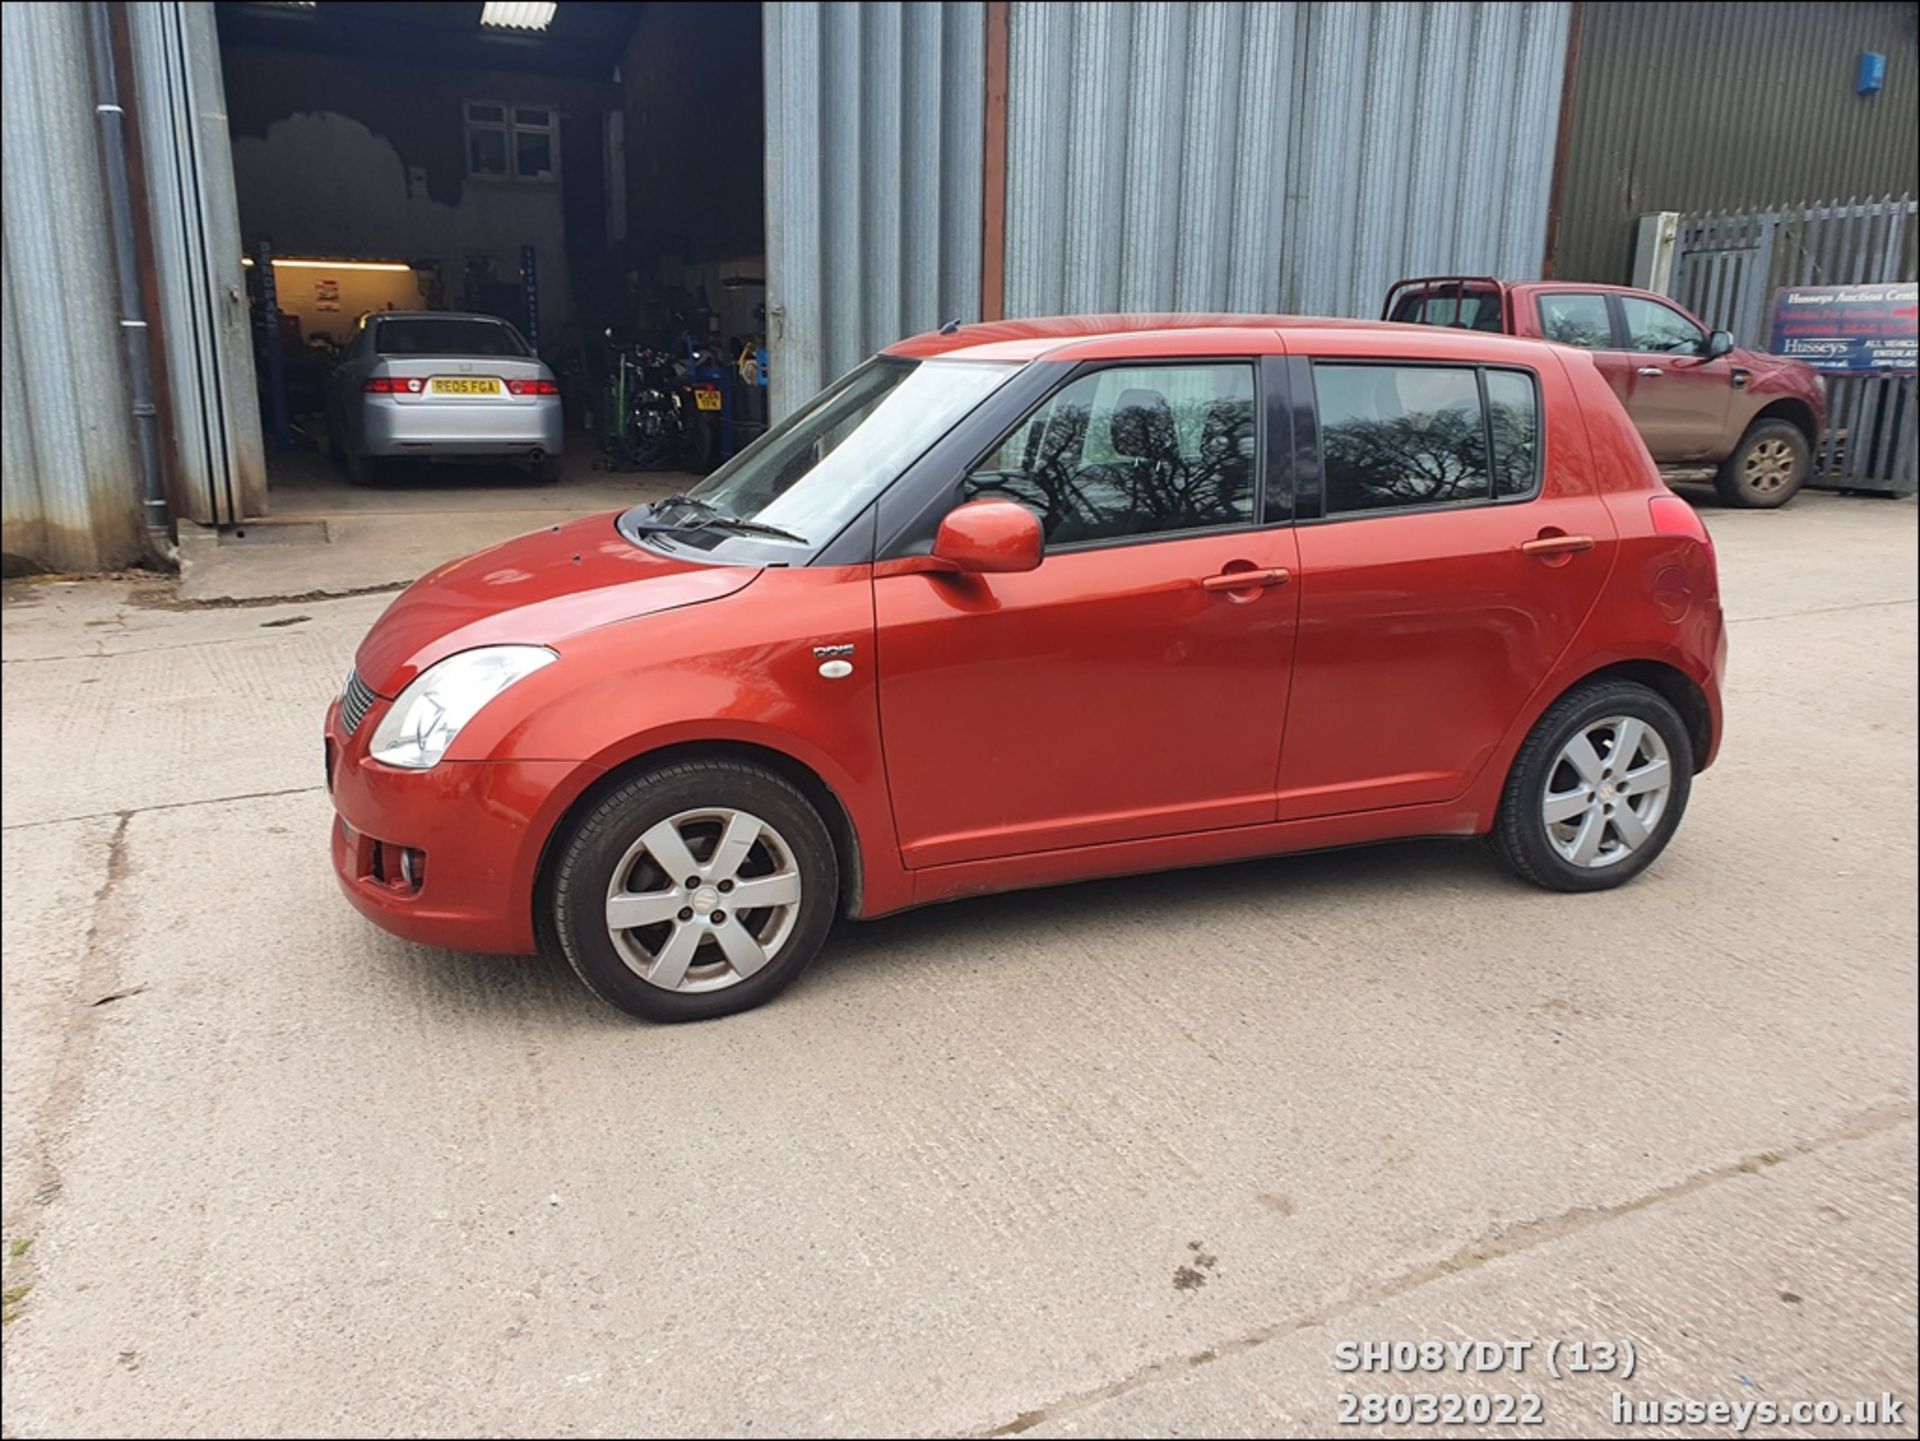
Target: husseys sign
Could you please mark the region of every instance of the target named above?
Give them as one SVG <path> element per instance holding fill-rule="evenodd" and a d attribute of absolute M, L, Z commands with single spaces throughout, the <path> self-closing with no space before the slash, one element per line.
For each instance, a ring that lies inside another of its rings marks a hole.
<path fill-rule="evenodd" d="M 1916 371 L 1916 324 L 1918 287 L 1913 283 L 1782 288 L 1777 292 L 1770 350 L 1776 354 L 1801 360 L 1823 373 L 1837 375 L 1914 375 Z"/>

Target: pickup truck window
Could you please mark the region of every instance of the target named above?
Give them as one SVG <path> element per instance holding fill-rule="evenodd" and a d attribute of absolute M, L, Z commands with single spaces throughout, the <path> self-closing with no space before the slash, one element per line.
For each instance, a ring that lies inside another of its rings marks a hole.
<path fill-rule="evenodd" d="M 1630 296 L 1621 296 L 1621 304 L 1627 332 L 1629 348 L 1635 351 L 1683 354 L 1704 354 L 1706 334 L 1689 319 L 1669 307 L 1654 301 Z"/>
<path fill-rule="evenodd" d="M 1591 349 L 1613 349 L 1612 331 L 1605 296 L 1597 293 L 1560 293 L 1542 293 L 1538 299 L 1542 335 L 1553 342 Z"/>
<path fill-rule="evenodd" d="M 1397 322 L 1464 328 L 1499 334 L 1504 329 L 1500 293 L 1486 287 L 1461 289 L 1443 285 L 1430 290 L 1413 289 L 1396 301 L 1390 320 Z"/>

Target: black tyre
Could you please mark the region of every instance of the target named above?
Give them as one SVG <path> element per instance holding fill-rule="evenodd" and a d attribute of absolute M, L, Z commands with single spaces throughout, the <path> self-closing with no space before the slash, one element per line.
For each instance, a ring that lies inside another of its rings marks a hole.
<path fill-rule="evenodd" d="M 1621 885 L 1647 867 L 1668 844 L 1686 809 L 1694 769 L 1691 737 L 1674 707 L 1654 690 L 1627 680 L 1601 680 L 1575 688 L 1546 711 L 1521 747 L 1509 775 L 1490 844 L 1520 877 L 1557 891 L 1593 891 Z"/>
<path fill-rule="evenodd" d="M 1796 426 L 1784 420 L 1771 419 L 1754 421 L 1717 474 L 1714 486 L 1725 503 L 1741 508 L 1776 508 L 1788 502 L 1803 486 L 1811 470 L 1811 447 L 1805 434 Z"/>
<path fill-rule="evenodd" d="M 562 474 L 562 462 L 560 456 L 548 455 L 531 465 L 530 472 L 532 481 L 539 485 L 550 485 L 559 481 Z"/>
<path fill-rule="evenodd" d="M 763 1004 L 791 982 L 817 954 L 837 909 L 838 867 L 828 830 L 807 799 L 784 778 L 749 763 L 714 759 L 675 763 L 624 782 L 597 802 L 558 840 L 542 936 L 600 999 L 647 1020 L 673 1022 L 719 1017 Z"/>
<path fill-rule="evenodd" d="M 386 476 L 388 463 L 381 459 L 348 451 L 346 458 L 347 477 L 350 483 L 359 486 L 370 486 L 379 484 Z"/>

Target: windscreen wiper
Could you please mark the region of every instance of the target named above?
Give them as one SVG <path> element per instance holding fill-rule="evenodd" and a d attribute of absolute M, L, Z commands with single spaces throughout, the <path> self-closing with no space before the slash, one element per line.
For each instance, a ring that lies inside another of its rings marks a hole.
<path fill-rule="evenodd" d="M 711 510 L 700 519 L 683 528 L 692 530 L 705 528 L 726 529 L 746 534 L 763 535 L 805 545 L 810 543 L 806 537 L 780 527 L 759 521 L 729 516 Z"/>

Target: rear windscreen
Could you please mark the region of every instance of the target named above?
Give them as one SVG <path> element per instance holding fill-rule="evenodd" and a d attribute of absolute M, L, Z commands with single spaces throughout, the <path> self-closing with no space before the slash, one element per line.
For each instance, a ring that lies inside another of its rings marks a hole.
<path fill-rule="evenodd" d="M 1396 300 L 1390 321 L 1465 328 L 1498 333 L 1503 329 L 1499 293 L 1493 290 L 1469 288 L 1462 292 L 1449 287 L 1429 291 L 1411 290 Z"/>
<path fill-rule="evenodd" d="M 504 324 L 478 320 L 429 318 L 386 319 L 379 323 L 376 338 L 377 353 L 389 356 L 436 356 L 525 357 L 528 352 L 518 336 Z"/>

